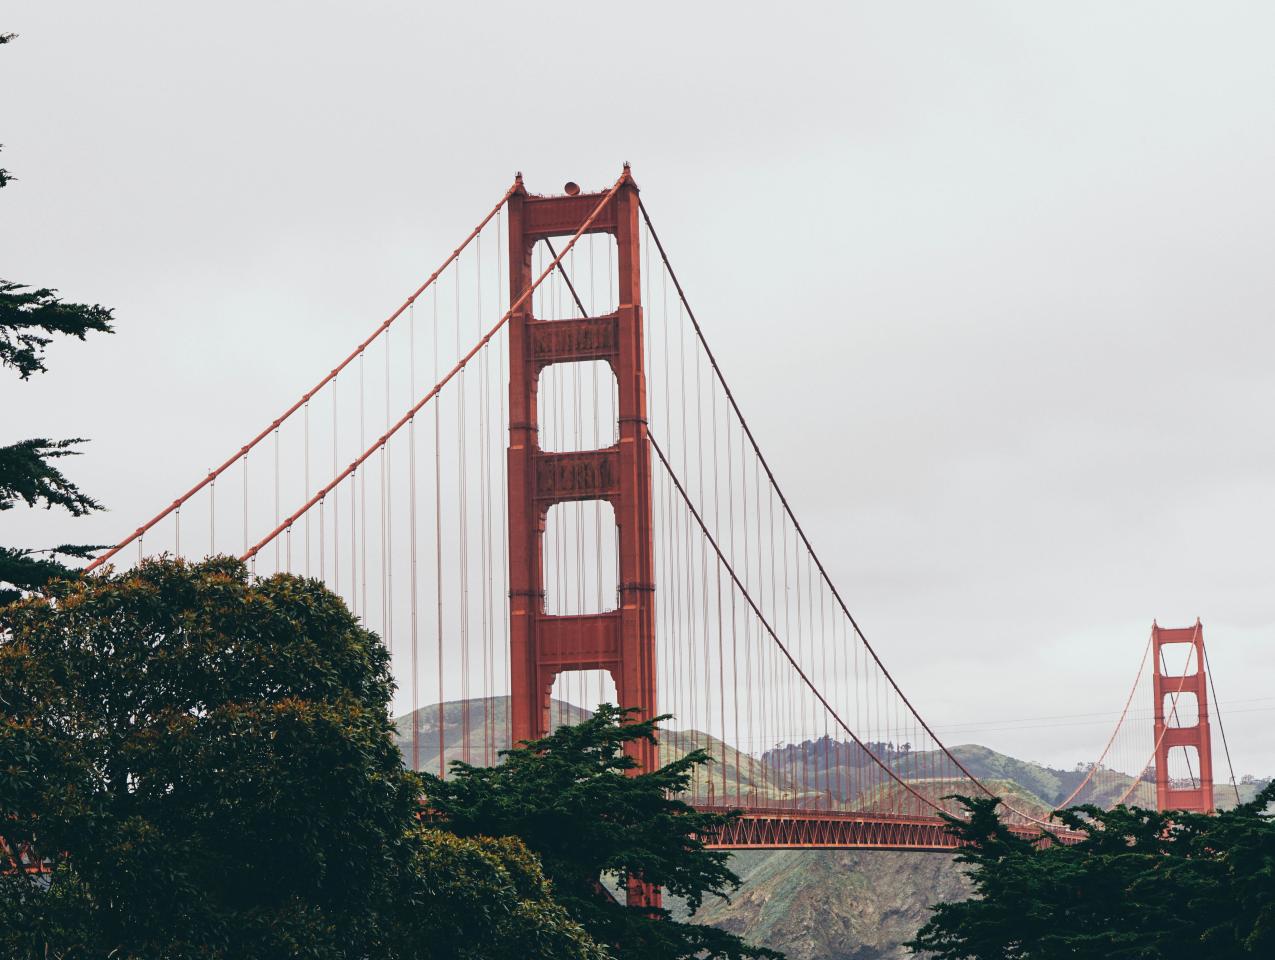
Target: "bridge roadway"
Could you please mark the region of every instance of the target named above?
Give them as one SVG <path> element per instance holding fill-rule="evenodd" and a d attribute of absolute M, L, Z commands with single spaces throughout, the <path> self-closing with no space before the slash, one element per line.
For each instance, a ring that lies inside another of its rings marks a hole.
<path fill-rule="evenodd" d="M 888 850 L 917 852 L 952 852 L 961 845 L 946 828 L 945 821 L 935 818 L 852 812 L 808 810 L 778 807 L 745 808 L 742 816 L 728 826 L 708 848 L 729 850 L 836 849 Z M 41 860 L 25 844 L 15 859 L 5 844 L 0 840 L 0 873 L 8 874 L 20 870 L 33 874 L 49 872 L 49 862 Z M 1026 825 L 1009 825 L 1013 832 L 1029 840 L 1040 835 L 1040 829 Z M 697 804 L 695 809 L 709 813 L 724 813 L 737 808 L 719 805 Z M 1056 835 L 1065 843 L 1078 841 L 1080 836 L 1061 829 Z"/>
<path fill-rule="evenodd" d="M 952 852 L 961 845 L 943 820 L 937 818 L 843 811 L 825 811 L 778 807 L 749 807 L 708 846 L 713 849 L 853 849 L 925 852 Z M 1024 824 L 1009 824 L 1009 830 L 1026 839 L 1040 837 L 1040 827 Z M 713 813 L 724 813 L 735 808 L 719 805 L 695 804 L 698 811 Z M 1064 843 L 1077 842 L 1082 836 L 1060 828 L 1055 834 Z"/>

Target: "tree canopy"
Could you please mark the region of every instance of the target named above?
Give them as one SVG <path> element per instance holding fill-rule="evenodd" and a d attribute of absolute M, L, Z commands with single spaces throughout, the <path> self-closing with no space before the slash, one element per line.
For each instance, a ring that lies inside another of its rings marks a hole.
<path fill-rule="evenodd" d="M 517 840 L 459 839 L 419 823 L 420 781 L 403 767 L 388 715 L 392 687 L 387 650 L 322 583 L 285 574 L 254 581 L 237 559 L 217 558 L 194 564 L 168 559 L 150 560 L 127 572 L 54 583 L 0 611 L 0 831 L 11 848 L 28 841 L 55 865 L 47 886 L 15 873 L 0 878 L 0 954 L 17 958 L 221 958 L 485 958 L 544 957 L 601 960 L 606 956 L 557 905 L 534 857 Z"/>
<path fill-rule="evenodd" d="M 1247 805 L 1209 815 L 1176 811 L 1163 812 L 1124 806 L 1108 811 L 1085 805 L 1059 814 L 1062 823 L 1084 835 L 1078 843 L 1035 843 L 1010 832 L 999 819 L 996 799 L 961 799 L 970 819 L 947 818 L 951 828 L 967 845 L 957 859 L 969 866 L 975 896 L 965 901 L 940 904 L 909 946 L 915 951 L 944 960 L 1048 960 L 1081 957 L 1097 960 L 1186 960 L 1275 956 L 1275 819 L 1263 811 L 1275 798 L 1274 784 Z"/>
<path fill-rule="evenodd" d="M 677 797 L 687 788 L 694 767 L 710 761 L 704 750 L 689 753 L 654 771 L 632 776 L 636 762 L 623 751 L 628 742 L 655 739 L 661 717 L 637 723 L 616 707 L 602 704 L 591 718 L 501 754 L 504 762 L 488 769 L 454 761 L 447 779 L 423 773 L 427 803 L 445 828 L 461 836 L 516 836 L 541 858 L 559 900 L 596 941 L 607 945 L 618 959 L 664 960 L 697 957 L 716 958 L 781 957 L 777 952 L 749 946 L 733 934 L 708 926 L 674 920 L 667 909 L 629 908 L 607 889 L 622 887 L 629 876 L 639 877 L 684 900 L 692 915 L 707 896 L 727 897 L 741 882 L 727 865 L 727 853 L 708 850 L 704 842 L 732 816 L 699 812 Z"/>

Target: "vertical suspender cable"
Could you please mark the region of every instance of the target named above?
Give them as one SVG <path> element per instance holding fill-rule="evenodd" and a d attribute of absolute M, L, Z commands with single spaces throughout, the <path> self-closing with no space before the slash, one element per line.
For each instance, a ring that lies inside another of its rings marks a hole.
<path fill-rule="evenodd" d="M 242 490 L 243 494 L 242 505 L 242 509 L 243 551 L 246 554 L 248 547 L 248 455 L 246 452 L 242 458 Z"/>
<path fill-rule="evenodd" d="M 392 496 L 390 443 L 388 439 L 382 444 L 380 456 L 381 476 L 380 519 L 381 537 L 382 609 L 382 627 L 386 644 L 389 650 L 392 664 L 394 655 L 393 614 Z M 385 431 L 388 436 L 392 420 L 390 390 L 390 329 L 384 333 L 385 365 Z"/>
<path fill-rule="evenodd" d="M 333 555 L 333 591 L 340 595 L 340 551 L 339 547 L 340 531 L 339 496 L 333 490 L 332 503 Z M 338 470 L 338 450 L 339 418 L 338 395 L 338 377 L 332 379 L 332 471 L 335 476 Z"/>
<path fill-rule="evenodd" d="M 500 506 L 501 570 L 506 589 L 502 594 L 500 623 L 501 629 L 504 682 L 503 689 L 511 690 L 511 675 L 509 635 L 508 625 L 509 609 L 507 601 L 508 549 L 508 500 L 507 457 L 499 456 L 502 494 L 499 498 Z M 504 248 L 504 238 L 502 220 L 497 216 L 497 307 L 503 316 L 507 299 L 504 295 L 504 286 L 507 281 L 503 260 Z M 504 389 L 497 389 L 500 420 L 498 440 L 502 445 L 509 434 L 506 412 L 506 393 Z M 507 694 L 504 698 L 504 712 L 505 748 L 512 748 L 511 699 Z M 508 382 L 503 334 L 497 342 L 499 381 L 502 386 Z"/>
<path fill-rule="evenodd" d="M 722 803 L 726 803 L 726 779 L 727 773 L 725 740 L 727 735 L 726 714 L 726 702 L 724 680 L 725 667 L 723 605 L 721 596 L 722 580 L 720 564 L 717 568 L 717 620 L 718 660 L 717 664 L 721 747 L 721 781 Z M 718 467 L 718 450 L 716 396 L 714 392 L 712 412 L 713 432 L 713 449 L 714 529 L 720 533 L 721 524 L 720 515 L 720 477 Z"/>
<path fill-rule="evenodd" d="M 361 596 L 361 609 L 364 620 L 368 620 L 367 573 L 367 500 L 366 469 L 359 469 L 357 478 L 359 490 L 358 550 L 359 554 L 360 577 L 358 583 Z M 366 449 L 366 401 L 365 378 L 365 353 L 360 351 L 359 360 L 359 448 Z"/>
<path fill-rule="evenodd" d="M 445 712 L 443 618 L 441 474 L 441 403 L 434 403 L 434 449 L 435 543 L 436 605 L 436 642 L 438 685 L 437 721 L 439 749 L 439 777 L 446 778 L 445 745 Z M 433 372 L 436 383 L 439 370 L 438 297 L 435 289 L 433 300 Z"/>
<path fill-rule="evenodd" d="M 778 682 L 780 671 L 775 662 L 774 645 L 767 645 L 769 682 L 764 685 L 764 689 L 770 691 L 768 716 L 763 723 L 765 738 L 762 749 L 778 749 L 780 745 L 779 732 L 779 696 L 777 691 L 771 689 L 771 684 Z M 777 578 L 776 552 L 774 538 L 774 498 L 773 489 L 768 489 L 768 553 L 770 560 L 770 572 L 771 594 L 770 617 L 772 622 L 778 623 Z M 782 782 L 780 775 L 781 771 L 775 767 L 773 762 L 768 762 L 765 767 L 775 775 L 775 788 L 781 788 Z"/>
<path fill-rule="evenodd" d="M 662 411 L 664 418 L 660 420 L 661 425 L 672 429 L 672 410 L 670 390 L 670 366 L 668 301 L 666 278 L 662 275 L 661 320 L 663 347 L 663 362 L 660 371 L 663 387 L 664 407 Z M 677 686 L 680 642 L 676 625 L 669 632 L 669 656 L 664 658 L 669 677 L 669 686 L 675 690 Z M 666 570 L 663 582 L 670 587 L 665 589 L 662 605 L 668 607 L 674 624 L 681 625 L 676 615 L 677 587 L 676 573 L 671 570 Z M 665 511 L 665 535 L 668 539 L 668 552 L 672 551 L 674 538 L 673 525 L 674 518 L 671 508 Z M 653 411 L 648 410 L 648 420 L 654 420 Z M 648 324 L 645 336 L 650 337 L 652 332 Z M 658 395 L 656 391 L 650 389 L 647 396 Z"/>
<path fill-rule="evenodd" d="M 752 618 L 745 611 L 745 657 L 744 710 L 745 720 L 748 725 L 747 732 L 751 733 L 753 722 L 753 679 L 752 670 L 753 664 L 752 647 L 753 641 Z M 746 468 L 745 447 L 741 444 L 740 450 L 741 484 L 741 508 L 744 554 L 744 581 L 747 586 L 750 582 L 752 565 L 751 560 L 748 515 L 748 476 Z M 749 767 L 749 779 L 753 802 L 756 803 L 756 781 L 752 746 L 746 749 Z"/>
<path fill-rule="evenodd" d="M 470 744 L 470 678 L 468 568 L 468 523 L 467 454 L 468 437 L 465 420 L 465 411 L 467 404 L 467 377 L 463 368 L 457 375 L 457 418 L 459 461 L 458 470 L 459 492 L 459 521 L 458 554 L 460 582 L 461 699 L 462 756 L 465 763 L 471 763 Z M 457 350 L 458 355 L 463 348 L 461 340 L 461 260 L 458 259 L 455 280 L 455 322 Z"/>
<path fill-rule="evenodd" d="M 366 622 L 368 617 L 364 594 L 359 588 L 362 560 L 359 556 L 360 528 L 359 519 L 360 513 L 358 501 L 359 483 L 365 465 L 361 464 L 350 475 L 350 546 L 352 559 L 351 572 L 351 584 L 352 610 Z M 364 602 L 360 604 L 360 597 Z"/>
<path fill-rule="evenodd" d="M 832 769 L 829 753 L 829 736 L 828 717 L 825 712 L 824 717 L 822 744 L 822 763 L 824 774 L 824 795 L 830 806 L 832 798 L 831 777 Z M 821 669 L 824 677 L 836 677 L 828 673 L 826 624 L 824 598 L 824 585 L 821 579 L 819 590 L 819 633 L 821 652 Z"/>
<path fill-rule="evenodd" d="M 307 501 L 311 496 L 310 473 L 310 400 L 304 403 L 303 426 L 303 449 L 304 494 Z M 304 573 L 307 578 L 311 575 L 310 559 L 311 555 L 311 525 L 310 512 L 307 510 L 305 517 L 305 554 Z M 323 515 L 321 506 L 319 515 Z"/>
<path fill-rule="evenodd" d="M 306 410 L 302 417 L 303 421 L 302 429 L 305 434 L 305 452 L 303 468 L 305 472 L 305 482 L 306 500 L 310 500 L 310 400 L 306 400 Z M 310 511 L 306 509 L 306 562 L 305 566 L 306 576 L 310 576 Z M 323 517 L 323 507 L 319 507 L 319 515 Z"/>
<path fill-rule="evenodd" d="M 487 353 L 485 349 L 479 358 L 479 381 L 480 395 L 479 414 L 480 522 L 482 565 L 482 653 L 483 675 L 481 687 L 483 706 L 483 761 L 486 766 L 494 763 L 491 712 L 491 670 L 492 648 L 490 607 L 491 603 L 491 551 L 489 497 L 489 385 Z M 477 334 L 482 335 L 482 248 L 480 235 L 475 250 L 475 310 Z"/>
<path fill-rule="evenodd" d="M 278 525 L 280 518 L 280 445 L 279 430 L 277 426 L 273 432 L 274 476 L 274 524 Z M 280 568 L 280 545 L 276 539 L 275 546 L 275 571 L 278 572 Z"/>
<path fill-rule="evenodd" d="M 411 718 L 412 770 L 420 770 L 420 718 L 419 685 L 420 681 L 418 615 L 419 589 L 418 569 L 417 474 L 415 414 L 408 425 L 409 467 L 408 491 L 409 497 L 409 555 L 410 587 L 411 703 Z M 415 305 L 413 302 L 409 315 L 409 392 L 412 397 L 416 396 L 415 364 L 416 360 L 416 342 Z"/>

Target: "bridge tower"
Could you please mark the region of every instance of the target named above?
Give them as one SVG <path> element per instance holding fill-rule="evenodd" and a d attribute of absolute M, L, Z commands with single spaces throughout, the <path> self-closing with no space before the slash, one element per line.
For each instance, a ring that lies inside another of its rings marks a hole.
<path fill-rule="evenodd" d="M 1155 700 L 1154 723 L 1157 808 L 1162 811 L 1175 809 L 1209 813 L 1214 809 L 1212 763 L 1206 672 L 1202 626 L 1198 618 L 1195 626 L 1183 628 L 1164 628 L 1153 622 L 1152 632 Z M 1176 788 L 1170 779 L 1169 758 L 1173 748 L 1194 749 L 1198 757 L 1198 786 L 1191 788 Z M 1194 673 L 1166 674 L 1166 660 L 1162 652 L 1164 647 L 1190 645 L 1189 655 L 1183 658 L 1183 671 L 1194 668 Z M 1190 697 L 1195 701 L 1197 722 L 1192 725 L 1180 726 L 1177 719 L 1185 712 Z"/>
<path fill-rule="evenodd" d="M 547 734 L 550 693 L 555 677 L 562 672 L 597 669 L 608 671 L 615 683 L 620 706 L 638 708 L 643 718 L 655 715 L 656 702 L 651 472 L 648 442 L 640 256 L 638 189 L 626 165 L 622 181 L 587 232 L 611 234 L 616 240 L 618 294 L 615 312 L 602 316 L 542 320 L 533 315 L 531 300 L 510 318 L 509 442 L 508 466 L 511 645 L 511 724 L 514 743 Z M 614 611 L 582 615 L 546 614 L 542 541 L 548 509 L 559 502 L 605 500 L 614 508 L 618 541 L 618 606 Z M 544 452 L 538 442 L 537 386 L 541 372 L 551 364 L 600 360 L 608 363 L 618 383 L 618 443 L 589 451 Z M 508 205 L 510 289 L 513 301 L 533 283 L 532 254 L 538 240 L 574 235 L 608 194 L 578 192 L 557 196 L 528 195 L 520 179 Z M 632 749 L 641 771 L 655 768 L 654 747 L 643 742 Z"/>

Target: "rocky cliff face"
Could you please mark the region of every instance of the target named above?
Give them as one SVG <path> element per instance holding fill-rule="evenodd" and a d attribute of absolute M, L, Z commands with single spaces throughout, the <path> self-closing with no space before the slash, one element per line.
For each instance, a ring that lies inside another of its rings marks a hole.
<path fill-rule="evenodd" d="M 877 960 L 910 956 L 903 944 L 925 921 L 933 903 L 968 896 L 968 883 L 950 854 L 869 851 L 747 851 L 734 855 L 732 866 L 745 882 L 730 903 L 707 904 L 696 919 L 731 930 L 752 942 L 785 951 L 791 960 Z"/>

